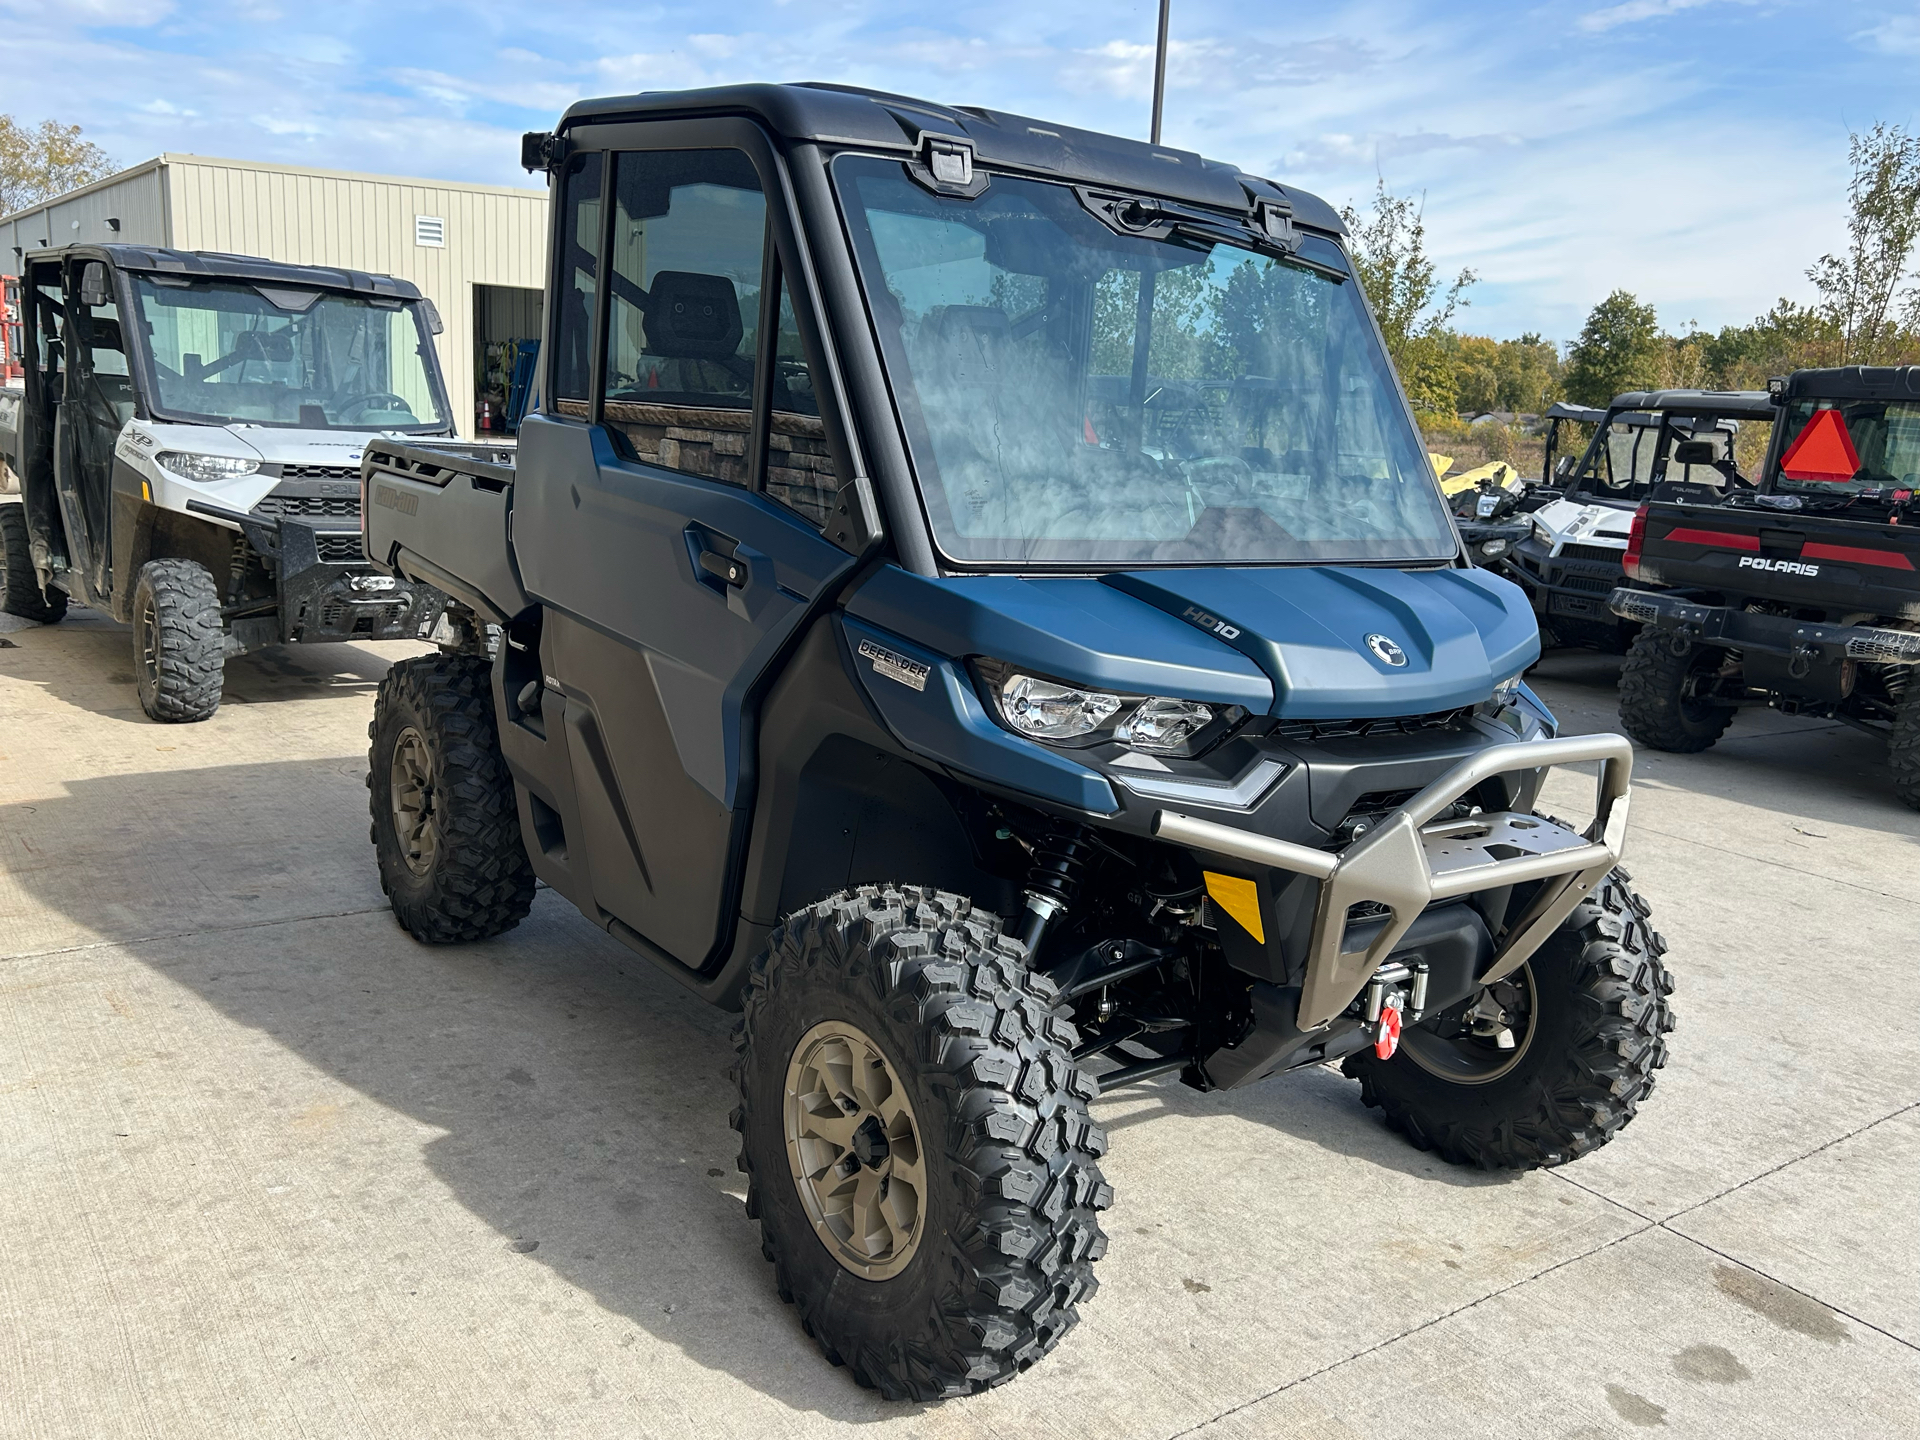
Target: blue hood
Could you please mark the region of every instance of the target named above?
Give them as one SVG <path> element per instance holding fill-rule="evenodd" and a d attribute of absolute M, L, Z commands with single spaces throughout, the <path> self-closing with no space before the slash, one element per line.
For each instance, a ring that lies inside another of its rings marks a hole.
<path fill-rule="evenodd" d="M 1099 577 L 918 577 L 891 565 L 876 573 L 850 600 L 848 613 L 954 659 L 983 655 L 1091 686 L 1230 704 L 1298 719 L 1343 719 L 1420 714 L 1474 704 L 1539 656 L 1537 624 L 1520 589 L 1480 568 L 1417 571 L 1348 567 L 1202 568 L 1130 572 Z M 1382 636 L 1405 662 L 1394 666 L 1369 646 L 1368 636 Z"/>

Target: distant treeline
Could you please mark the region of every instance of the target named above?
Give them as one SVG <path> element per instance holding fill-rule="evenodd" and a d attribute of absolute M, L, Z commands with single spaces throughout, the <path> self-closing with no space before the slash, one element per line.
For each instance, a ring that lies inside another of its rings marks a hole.
<path fill-rule="evenodd" d="M 1807 306 L 1785 298 L 1752 322 L 1708 332 L 1689 322 L 1677 332 L 1664 328 L 1654 308 L 1619 288 L 1596 306 L 1566 352 L 1534 333 L 1507 342 L 1463 333 L 1454 322 L 1478 276 L 1467 269 L 1443 286 L 1426 254 L 1423 217 L 1418 203 L 1378 187 L 1370 214 L 1345 210 L 1360 274 L 1421 424 L 1430 435 L 1457 432 L 1465 417 L 1491 411 L 1536 415 L 1558 398 L 1599 407 L 1625 391 L 1659 388 L 1760 389 L 1769 377 L 1804 368 L 1858 364 L 1920 364 L 1920 288 L 1911 267 L 1920 250 L 1920 138 L 1902 126 L 1879 125 L 1850 137 L 1849 244 L 1844 254 L 1821 256 L 1807 271 L 1818 297 Z"/>

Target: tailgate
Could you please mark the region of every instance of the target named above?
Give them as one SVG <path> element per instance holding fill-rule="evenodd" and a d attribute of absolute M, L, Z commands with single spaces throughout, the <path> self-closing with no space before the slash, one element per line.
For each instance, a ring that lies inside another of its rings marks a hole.
<path fill-rule="evenodd" d="M 407 444 L 378 441 L 365 446 L 362 462 L 362 536 L 366 555 L 375 568 L 435 586 L 474 608 L 489 620 L 502 623 L 528 606 L 511 554 L 509 523 L 514 476 L 510 453 L 489 445 Z"/>
<path fill-rule="evenodd" d="M 1910 527 L 1750 509 L 1742 506 L 1654 503 L 1640 521 L 1639 564 L 1631 577 L 1644 585 L 1708 589 L 1734 597 L 1758 596 L 1816 607 L 1882 615 L 1920 616 L 1920 532 Z"/>

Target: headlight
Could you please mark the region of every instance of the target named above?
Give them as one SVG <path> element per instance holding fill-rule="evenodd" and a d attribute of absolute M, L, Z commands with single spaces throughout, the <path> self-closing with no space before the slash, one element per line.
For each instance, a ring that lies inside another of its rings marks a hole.
<path fill-rule="evenodd" d="M 168 451 L 159 453 L 155 458 L 158 464 L 172 474 L 191 481 L 205 483 L 236 478 L 258 472 L 260 461 L 232 457 Z"/>
<path fill-rule="evenodd" d="M 1491 559 L 1496 558 L 1505 553 L 1509 545 L 1509 541 L 1504 537 L 1483 542 L 1479 548 L 1480 553 L 1484 558 Z"/>
<path fill-rule="evenodd" d="M 1139 751 L 1169 755 L 1195 755 L 1246 716 L 1242 706 L 1218 707 L 1195 701 L 1104 692 L 1023 673 L 997 661 L 981 659 L 973 663 L 984 689 L 1006 727 L 1029 738 L 1076 748 L 1115 742 Z"/>
<path fill-rule="evenodd" d="M 1095 691 L 1082 690 L 1016 673 L 1008 676 L 999 689 L 999 707 L 1004 718 L 1016 731 L 1036 739 L 1062 740 L 1090 736 L 1100 729 L 1123 705 L 1122 697 Z"/>

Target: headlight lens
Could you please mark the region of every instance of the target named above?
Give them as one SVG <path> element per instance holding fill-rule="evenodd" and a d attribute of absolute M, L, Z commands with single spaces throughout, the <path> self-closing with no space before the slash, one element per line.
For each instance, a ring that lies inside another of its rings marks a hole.
<path fill-rule="evenodd" d="M 1496 558 L 1505 553 L 1509 545 L 1509 541 L 1503 537 L 1483 542 L 1479 548 L 1482 556 L 1489 559 Z"/>
<path fill-rule="evenodd" d="M 1075 748 L 1115 742 L 1143 752 L 1187 756 L 1201 752 L 1247 715 L 1241 706 L 1219 707 L 1184 699 L 1120 694 L 1080 687 L 1019 672 L 998 661 L 982 659 L 973 662 L 984 689 L 1007 728 L 1030 738 Z"/>
<path fill-rule="evenodd" d="M 1203 703 L 1154 696 L 1142 702 L 1118 728 L 1114 738 L 1139 750 L 1158 753 L 1178 753 L 1185 749 L 1189 741 L 1213 720 L 1213 710 Z"/>
<path fill-rule="evenodd" d="M 172 474 L 191 481 L 206 483 L 236 478 L 258 472 L 260 461 L 232 457 L 168 451 L 159 453 L 155 458 L 158 464 Z"/>
<path fill-rule="evenodd" d="M 1035 739 L 1063 740 L 1089 736 L 1102 727 L 1124 704 L 1120 696 L 1075 688 L 1017 673 L 1009 675 L 1000 687 L 1000 709 L 1010 727 Z"/>

